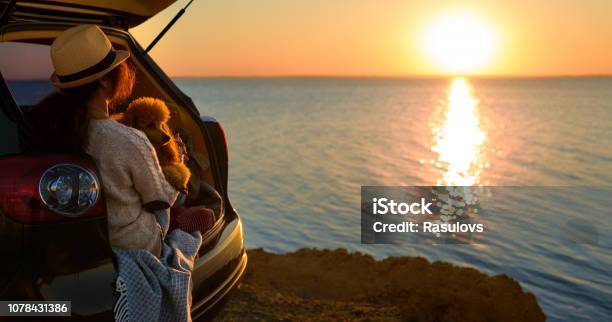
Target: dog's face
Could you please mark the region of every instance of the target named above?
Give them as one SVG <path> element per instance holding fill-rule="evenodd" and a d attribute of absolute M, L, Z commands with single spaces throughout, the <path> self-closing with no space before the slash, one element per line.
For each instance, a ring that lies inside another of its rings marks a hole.
<path fill-rule="evenodd" d="M 170 111 L 162 100 L 145 97 L 134 100 L 128 107 L 126 111 L 121 117 L 120 121 L 125 124 L 143 131 L 147 136 L 153 145 L 158 146 L 162 146 L 168 144 L 173 138 L 172 132 L 167 124 L 170 116 Z"/>
<path fill-rule="evenodd" d="M 162 146 L 168 144 L 172 138 L 172 134 L 168 125 L 164 122 L 152 120 L 148 122 L 143 122 L 143 124 L 137 124 L 135 127 L 143 131 L 149 139 L 153 145 L 158 145 Z"/>
<path fill-rule="evenodd" d="M 128 107 L 125 113 L 114 116 L 115 119 L 126 125 L 143 131 L 155 149 L 158 157 L 161 163 L 172 162 L 180 162 L 179 149 L 174 139 L 173 132 L 167 124 L 170 117 L 170 111 L 164 102 L 158 99 L 146 97 L 134 100 Z"/>

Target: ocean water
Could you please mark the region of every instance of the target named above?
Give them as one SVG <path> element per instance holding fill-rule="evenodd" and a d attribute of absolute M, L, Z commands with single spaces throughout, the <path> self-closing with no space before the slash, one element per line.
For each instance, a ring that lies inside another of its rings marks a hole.
<path fill-rule="evenodd" d="M 195 102 L 201 113 L 217 118 L 225 128 L 228 137 L 230 160 L 229 194 L 235 207 L 242 215 L 248 248 L 262 247 L 272 252 L 285 252 L 304 247 L 331 248 L 342 247 L 371 254 L 377 258 L 389 256 L 419 256 L 474 267 L 490 274 L 508 274 L 535 295 L 550 321 L 606 321 L 612 314 L 612 251 L 610 213 L 612 194 L 612 78 L 558 78 L 547 79 L 176 79 L 177 83 Z M 492 231 L 481 245 L 364 245 L 360 243 L 360 187 L 364 185 L 448 185 L 486 185 L 491 196 L 484 207 L 490 210 L 485 221 Z M 564 242 L 562 234 L 574 228 L 590 237 L 586 244 Z"/>
<path fill-rule="evenodd" d="M 175 79 L 178 86 L 193 98 L 201 113 L 217 118 L 224 127 L 228 138 L 230 162 L 229 193 L 234 206 L 243 217 L 247 248 L 261 247 L 274 252 L 286 252 L 305 247 L 328 248 L 345 248 L 370 254 L 379 259 L 389 256 L 419 256 L 475 268 L 490 274 L 508 274 L 536 296 L 550 321 L 607 321 L 612 315 L 612 217 L 612 78 L 490 79 Z M 415 185 L 483 185 L 486 193 L 481 205 L 484 212 L 480 219 L 490 231 L 482 242 L 465 245 L 361 245 L 360 187 L 366 185 L 410 186 Z M 32 104 L 51 89 L 47 81 L 8 82 L 20 104 Z M 567 241 L 568 231 L 586 237 L 583 243 Z"/>

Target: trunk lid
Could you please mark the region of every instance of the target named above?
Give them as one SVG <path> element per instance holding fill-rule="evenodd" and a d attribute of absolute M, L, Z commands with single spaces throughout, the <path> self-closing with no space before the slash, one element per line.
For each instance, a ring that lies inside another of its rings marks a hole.
<path fill-rule="evenodd" d="M 58 22 L 81 23 L 89 23 L 125 29 L 131 28 L 140 24 L 172 4 L 177 0 L 60 0 L 52 1 L 30 0 L 0 0 L 0 13 L 6 8 L 12 7 L 11 15 L 1 20 L 5 22 Z"/>

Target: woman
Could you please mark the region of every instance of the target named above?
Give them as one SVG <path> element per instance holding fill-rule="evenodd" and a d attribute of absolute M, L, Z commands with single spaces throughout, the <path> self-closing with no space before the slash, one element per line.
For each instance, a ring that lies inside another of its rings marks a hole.
<path fill-rule="evenodd" d="M 45 143 L 65 152 L 85 152 L 94 159 L 100 174 L 107 207 L 110 243 L 113 247 L 146 249 L 156 256 L 160 257 L 162 242 L 162 232 L 152 212 L 170 207 L 178 195 L 177 191 L 165 180 L 153 147 L 144 133 L 116 122 L 109 117 L 109 108 L 130 97 L 135 79 L 134 71 L 127 62 L 130 52 L 113 49 L 109 40 L 99 27 L 92 25 L 82 25 L 65 30 L 51 45 L 51 55 L 55 71 L 50 79 L 60 91 L 49 96 L 40 103 L 37 109 L 43 113 L 54 113 L 55 117 L 41 120 L 51 124 L 51 132 L 58 133 L 57 138 L 44 130 Z M 38 124 L 39 129 L 48 129 L 49 125 Z"/>

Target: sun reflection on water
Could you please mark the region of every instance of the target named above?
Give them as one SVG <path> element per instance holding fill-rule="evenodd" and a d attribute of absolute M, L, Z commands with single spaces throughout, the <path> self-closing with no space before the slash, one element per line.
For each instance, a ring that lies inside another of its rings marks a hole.
<path fill-rule="evenodd" d="M 469 186 L 481 184 L 479 180 L 482 169 L 489 166 L 484 160 L 484 144 L 487 136 L 481 127 L 478 112 L 478 99 L 473 96 L 472 89 L 467 80 L 463 78 L 454 78 L 450 84 L 442 123 L 437 126 L 433 126 L 434 142 L 431 150 L 437 154 L 436 166 L 442 169 L 442 177 L 437 180 L 437 185 L 458 186 Z"/>

